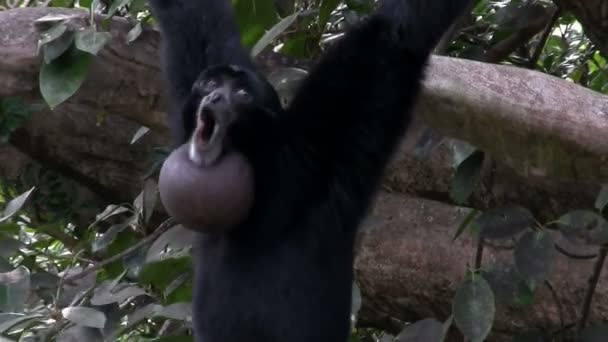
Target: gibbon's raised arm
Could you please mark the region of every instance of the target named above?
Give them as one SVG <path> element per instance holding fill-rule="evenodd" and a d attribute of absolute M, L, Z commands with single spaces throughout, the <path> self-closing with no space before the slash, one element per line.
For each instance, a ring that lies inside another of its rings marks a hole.
<path fill-rule="evenodd" d="M 160 27 L 163 44 L 163 70 L 168 83 L 169 100 L 169 115 L 179 117 L 177 120 L 168 120 L 172 124 L 173 136 L 177 144 L 185 142 L 188 133 L 184 127 L 183 119 L 194 120 L 194 113 L 182 113 L 184 103 L 191 91 L 194 82 L 203 70 L 212 65 L 224 65 L 231 64 L 253 69 L 253 63 L 247 50 L 241 43 L 241 37 L 237 27 L 230 0 L 149 0 L 152 12 Z M 184 114 L 192 117 L 183 118 Z"/>
<path fill-rule="evenodd" d="M 314 162 L 317 168 L 314 172 L 330 176 L 332 185 L 328 194 L 331 203 L 346 216 L 345 211 L 362 210 L 367 204 L 343 199 L 369 199 L 386 165 L 409 121 L 410 113 L 419 91 L 425 65 L 432 50 L 443 34 L 467 6 L 470 0 L 383 0 L 375 13 L 329 48 L 297 92 L 282 121 L 283 128 L 292 139 L 292 144 Z"/>

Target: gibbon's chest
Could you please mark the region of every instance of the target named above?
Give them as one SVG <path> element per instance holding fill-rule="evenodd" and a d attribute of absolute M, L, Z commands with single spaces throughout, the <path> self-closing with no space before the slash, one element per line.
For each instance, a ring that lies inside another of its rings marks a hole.
<path fill-rule="evenodd" d="M 308 341 L 342 341 L 348 335 L 352 277 L 352 256 L 344 246 L 344 241 L 334 241 L 337 245 L 331 248 L 328 241 L 320 241 L 302 234 L 291 234 L 279 243 L 269 244 L 260 244 L 257 251 L 254 245 L 244 246 L 217 240 L 200 244 L 195 261 L 196 276 L 195 305 L 198 329 L 206 336 L 208 341 Z M 318 335 L 304 336 L 309 333 Z M 251 338 L 258 335 L 259 339 Z"/>

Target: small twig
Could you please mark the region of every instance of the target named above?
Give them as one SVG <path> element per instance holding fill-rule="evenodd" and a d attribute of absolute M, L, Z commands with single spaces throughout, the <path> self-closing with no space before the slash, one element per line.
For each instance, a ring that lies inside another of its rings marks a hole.
<path fill-rule="evenodd" d="M 482 260 L 483 256 L 483 252 L 485 243 L 485 239 L 484 238 L 480 236 L 477 245 L 476 253 L 475 258 L 475 270 L 479 270 L 481 267 Z"/>
<path fill-rule="evenodd" d="M 556 7 L 553 14 L 537 44 L 533 53 L 528 63 L 528 68 L 533 69 L 538 61 L 543 50 L 547 40 L 552 31 L 554 26 L 561 15 L 561 7 Z"/>
<path fill-rule="evenodd" d="M 544 283 L 550 291 L 556 304 L 558 310 L 558 314 L 560 321 L 560 326 L 563 327 L 565 326 L 563 308 L 556 291 L 555 290 L 551 283 L 547 280 Z"/>
<path fill-rule="evenodd" d="M 579 321 L 577 325 L 577 336 L 584 329 L 588 319 L 590 311 L 591 303 L 596 287 L 598 283 L 605 260 L 608 253 L 608 245 L 603 245 L 600 249 L 598 257 L 594 266 L 593 272 L 588 281 L 589 284 L 582 307 L 581 312 L 581 316 Z"/>
<path fill-rule="evenodd" d="M 122 252 L 115 255 L 107 259 L 102 261 L 95 265 L 81 272 L 70 277 L 66 278 L 66 281 L 73 281 L 85 277 L 85 276 L 102 268 L 131 254 L 136 251 L 140 248 L 154 241 L 158 237 L 171 228 L 175 225 L 175 221 L 171 218 L 170 218 L 165 221 L 151 234 L 145 237 L 137 243 L 126 249 Z"/>
<path fill-rule="evenodd" d="M 72 260 L 71 264 L 59 280 L 56 294 L 54 302 L 55 309 L 58 310 L 58 305 L 62 292 L 63 286 L 68 274 L 69 274 L 69 269 L 73 268 L 74 264 L 75 264 L 77 259 L 76 258 L 84 251 L 81 251 L 76 254 Z"/>

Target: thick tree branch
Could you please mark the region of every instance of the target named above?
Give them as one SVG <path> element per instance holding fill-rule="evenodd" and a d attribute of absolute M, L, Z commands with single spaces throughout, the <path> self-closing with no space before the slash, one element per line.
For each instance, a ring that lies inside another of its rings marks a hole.
<path fill-rule="evenodd" d="M 548 217 L 571 207 L 590 207 L 598 184 L 608 179 L 608 115 L 608 98 L 568 82 L 536 72 L 510 67 L 436 56 L 431 63 L 418 111 L 422 119 L 446 135 L 468 141 L 488 152 L 498 161 L 497 166 L 484 171 L 482 185 L 474 195 L 470 204 L 480 207 L 514 201 L 542 212 Z M 126 34 L 131 27 L 126 21 L 116 18 L 110 26 L 114 39 L 95 59 L 87 79 L 76 95 L 53 111 L 45 110 L 35 114 L 32 120 L 15 134 L 11 142 L 22 151 L 48 166 L 54 167 L 104 197 L 114 200 L 128 200 L 140 190 L 139 178 L 152 163 L 152 148 L 166 145 L 167 141 L 162 84 L 158 66 L 158 33 L 148 28 L 134 43 L 126 44 Z M 40 58 L 35 52 L 39 33 L 32 22 L 49 13 L 79 13 L 85 19 L 87 12 L 47 8 L 28 8 L 0 12 L 0 31 L 8 33 L 0 36 L 0 96 L 19 96 L 32 100 L 40 101 L 37 83 Z M 447 201 L 451 176 L 451 152 L 447 148 L 424 161 L 414 158 L 404 144 L 403 152 L 397 155 L 387 179 L 389 185 L 398 190 L 426 197 Z M 257 60 L 267 72 L 294 62 L 270 53 Z M 131 138 L 141 124 L 152 128 L 152 132 L 135 144 L 130 144 Z M 550 196 L 554 201 L 539 201 Z M 306 67 L 307 63 L 299 63 L 298 67 Z"/>

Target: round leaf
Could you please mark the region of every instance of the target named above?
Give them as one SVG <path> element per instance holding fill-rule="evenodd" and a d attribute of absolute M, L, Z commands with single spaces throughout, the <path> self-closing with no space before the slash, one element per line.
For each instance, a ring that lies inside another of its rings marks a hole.
<path fill-rule="evenodd" d="M 470 275 L 456 292 L 453 302 L 453 313 L 455 323 L 467 340 L 476 341 L 482 341 L 489 333 L 492 327 L 495 313 L 495 305 L 494 296 L 490 287 L 486 281 L 480 275 Z"/>
<path fill-rule="evenodd" d="M 99 32 L 93 27 L 88 27 L 87 29 L 77 32 L 75 42 L 77 49 L 95 55 L 100 51 L 111 38 L 111 34 L 108 32 Z"/>
<path fill-rule="evenodd" d="M 531 226 L 534 222 L 534 218 L 530 211 L 521 207 L 515 206 L 513 207 L 497 208 L 484 211 L 473 223 L 479 227 L 481 236 L 488 239 L 505 239 L 510 238 Z"/>
<path fill-rule="evenodd" d="M 558 221 L 558 225 L 563 236 L 571 242 L 580 245 L 600 245 L 608 243 L 608 222 L 603 217 L 592 211 L 582 210 L 574 210 L 560 217 Z"/>
<path fill-rule="evenodd" d="M 81 85 L 86 77 L 90 61 L 90 55 L 71 47 L 65 54 L 54 60 L 49 64 L 43 64 L 41 69 L 39 78 L 40 90 L 44 99 L 52 109 L 74 95 Z"/>
<path fill-rule="evenodd" d="M 523 279 L 514 266 L 515 265 L 503 264 L 497 264 L 488 270 L 482 272 L 483 277 L 486 279 L 492 290 L 497 301 L 508 303 L 512 303 L 518 294 L 520 285 Z"/>
<path fill-rule="evenodd" d="M 514 256 L 517 269 L 524 278 L 531 288 L 535 288 L 538 284 L 543 282 L 547 277 L 551 270 L 554 262 L 556 252 L 554 246 L 554 241 L 551 235 L 544 231 L 539 232 L 529 232 L 525 234 L 519 239 L 515 248 Z"/>

